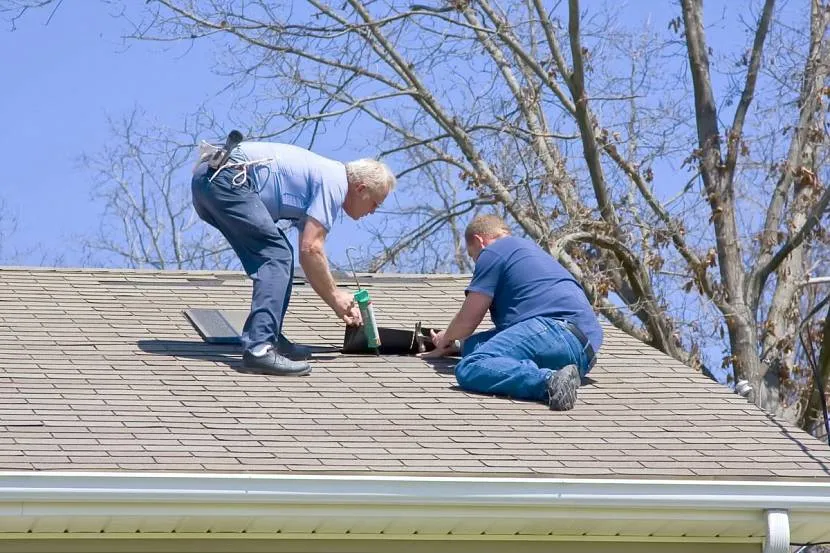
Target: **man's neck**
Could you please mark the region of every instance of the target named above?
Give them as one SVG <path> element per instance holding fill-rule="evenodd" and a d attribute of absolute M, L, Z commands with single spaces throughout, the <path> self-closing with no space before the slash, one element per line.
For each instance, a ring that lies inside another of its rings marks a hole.
<path fill-rule="evenodd" d="M 485 238 L 482 242 L 482 246 L 485 248 L 487 247 L 491 244 L 502 238 L 509 236 L 509 234 L 505 234 L 497 236 Z"/>

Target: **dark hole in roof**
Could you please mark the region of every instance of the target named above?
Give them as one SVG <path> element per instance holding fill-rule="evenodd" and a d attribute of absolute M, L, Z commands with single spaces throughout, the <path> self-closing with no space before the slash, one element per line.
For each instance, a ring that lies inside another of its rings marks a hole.
<path fill-rule="evenodd" d="M 381 343 L 378 353 L 385 355 L 414 355 L 419 353 L 418 344 L 415 338 L 417 332 L 425 338 L 430 336 L 430 331 L 439 329 L 423 328 L 419 325 L 413 330 L 409 330 L 385 327 L 379 327 L 378 332 Z M 342 353 L 367 354 L 374 353 L 373 349 L 369 348 L 365 333 L 362 328 L 346 327 L 345 331 Z M 431 351 L 435 349 L 430 339 L 423 339 L 424 351 Z"/>

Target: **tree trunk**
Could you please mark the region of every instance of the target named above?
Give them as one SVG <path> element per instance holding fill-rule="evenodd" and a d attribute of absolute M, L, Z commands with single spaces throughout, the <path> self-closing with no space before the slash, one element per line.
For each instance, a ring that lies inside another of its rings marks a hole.
<path fill-rule="evenodd" d="M 819 378 L 823 385 L 821 387 L 815 386 L 815 379 L 811 378 L 813 385 L 810 390 L 809 400 L 805 412 L 803 428 L 809 432 L 813 432 L 818 435 L 825 432 L 823 419 L 824 415 L 821 406 L 820 389 L 823 388 L 826 394 L 826 384 L 830 378 L 830 308 L 828 308 L 823 327 L 823 337 L 821 345 L 819 361 Z"/>

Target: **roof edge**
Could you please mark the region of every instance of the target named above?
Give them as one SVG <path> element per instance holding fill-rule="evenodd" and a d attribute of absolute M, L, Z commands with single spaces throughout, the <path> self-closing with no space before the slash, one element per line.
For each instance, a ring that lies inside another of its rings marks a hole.
<path fill-rule="evenodd" d="M 492 539 L 493 535 L 521 535 L 531 539 L 547 540 L 572 535 L 591 540 L 591 528 L 597 528 L 597 539 L 603 539 L 599 523 L 612 522 L 625 529 L 620 535 L 624 540 L 663 541 L 684 540 L 692 530 L 700 541 L 717 541 L 730 526 L 740 526 L 744 540 L 759 542 L 773 534 L 789 541 L 789 514 L 797 515 L 800 539 L 811 540 L 824 532 L 830 508 L 830 483 L 808 482 L 634 480 L 371 476 L 94 472 L 54 472 L 0 471 L 0 531 L 7 533 L 26 533 L 44 536 L 60 532 L 111 533 L 175 532 L 179 523 L 197 534 L 209 533 L 218 525 L 225 533 L 263 534 L 290 533 L 297 537 L 319 537 L 316 527 L 328 529 L 327 534 L 474 539 Z M 773 516 L 786 516 L 787 527 L 769 526 Z M 589 530 L 572 534 L 574 527 Z"/>

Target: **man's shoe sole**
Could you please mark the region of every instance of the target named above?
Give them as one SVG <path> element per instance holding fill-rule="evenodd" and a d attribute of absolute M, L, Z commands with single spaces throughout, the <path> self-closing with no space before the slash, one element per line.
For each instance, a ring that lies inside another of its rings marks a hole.
<path fill-rule="evenodd" d="M 298 371 L 283 372 L 259 367 L 250 367 L 243 364 L 238 372 L 249 374 L 257 374 L 288 377 L 295 377 L 305 376 L 311 373 L 312 369 L 311 367 Z"/>
<path fill-rule="evenodd" d="M 260 357 L 256 357 L 246 352 L 243 355 L 242 363 L 240 372 L 252 373 L 277 376 L 304 376 L 310 373 L 312 369 L 308 363 L 288 360 L 277 354 L 275 350 L 271 349 L 267 353 Z"/>
<path fill-rule="evenodd" d="M 577 398 L 577 391 L 581 382 L 581 378 L 578 370 L 575 365 L 568 365 L 553 373 L 548 384 L 549 402 L 550 410 L 563 411 L 571 410 L 575 405 Z"/>

